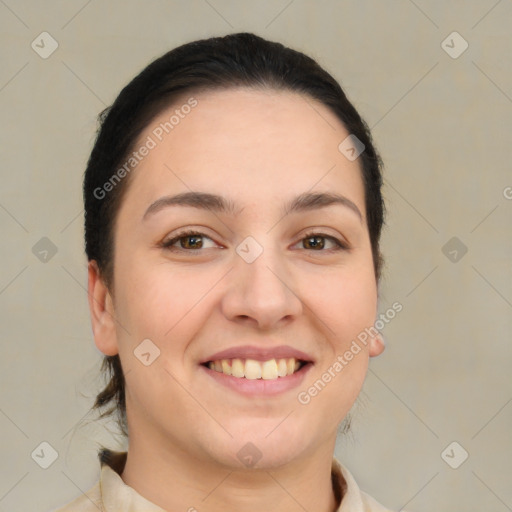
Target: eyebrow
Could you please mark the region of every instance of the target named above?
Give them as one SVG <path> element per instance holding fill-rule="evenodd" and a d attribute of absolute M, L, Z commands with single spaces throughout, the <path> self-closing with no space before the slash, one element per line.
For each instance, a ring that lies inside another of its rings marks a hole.
<path fill-rule="evenodd" d="M 173 206 L 179 206 L 192 207 L 204 210 L 236 216 L 240 214 L 243 209 L 239 207 L 232 201 L 222 196 L 205 192 L 191 191 L 171 196 L 164 196 L 156 200 L 148 207 L 143 216 L 142 220 L 146 220 L 150 216 L 165 208 Z M 361 212 L 355 203 L 343 195 L 328 192 L 316 193 L 306 192 L 299 195 L 284 205 L 282 212 L 283 216 L 293 213 L 298 213 L 328 207 L 334 205 L 341 205 L 346 207 L 356 214 L 362 222 L 363 217 Z"/>

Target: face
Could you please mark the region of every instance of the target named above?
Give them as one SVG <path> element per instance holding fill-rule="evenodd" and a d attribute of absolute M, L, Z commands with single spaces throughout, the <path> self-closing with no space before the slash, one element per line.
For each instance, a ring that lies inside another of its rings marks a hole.
<path fill-rule="evenodd" d="M 151 140 L 155 143 L 135 168 L 118 214 L 115 232 L 114 299 L 106 291 L 106 306 L 118 322 L 93 314 L 96 345 L 106 354 L 120 354 L 126 381 L 126 398 L 130 438 L 172 454 L 180 450 L 204 462 L 240 468 L 245 454 L 259 458 L 258 467 L 275 467 L 334 447 L 336 429 L 358 396 L 366 373 L 369 358 L 383 349 L 377 340 L 359 343 L 357 353 L 352 342 L 376 320 L 377 292 L 364 200 L 364 191 L 359 160 L 349 161 L 337 147 L 350 134 L 324 105 L 290 92 L 236 89 L 195 94 L 196 106 L 181 110 L 180 119 L 167 134 L 161 127 L 188 98 L 161 113 L 142 133 L 137 148 Z M 91 276 L 89 285 L 102 285 Z M 192 192 L 217 196 L 193 196 Z M 352 357 L 343 355 L 352 348 Z"/>

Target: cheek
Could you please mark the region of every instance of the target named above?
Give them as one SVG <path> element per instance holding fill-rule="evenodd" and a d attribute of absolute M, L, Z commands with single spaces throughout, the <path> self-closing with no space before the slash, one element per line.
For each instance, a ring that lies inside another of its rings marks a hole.
<path fill-rule="evenodd" d="M 185 334 L 183 330 L 194 329 L 195 322 L 190 319 L 203 311 L 208 300 L 204 300 L 222 275 L 221 271 L 205 266 L 197 266 L 192 274 L 189 268 L 181 268 L 167 261 L 152 262 L 139 258 L 133 253 L 130 257 L 120 258 L 116 263 L 118 298 L 116 302 L 116 312 L 118 319 L 130 333 L 134 344 L 146 338 L 161 340 L 165 345 L 165 350 L 180 348 L 177 333 Z M 304 303 L 303 316 L 310 316 L 313 323 L 318 322 L 317 328 L 335 343 L 337 353 L 349 341 L 374 323 L 377 304 L 377 290 L 371 257 L 364 257 L 352 264 L 327 271 L 319 268 L 313 273 L 310 266 L 297 272 L 294 280 L 297 286 L 297 295 Z M 169 348 L 168 340 L 176 338 Z"/>
<path fill-rule="evenodd" d="M 336 343 L 338 349 L 374 323 L 377 307 L 377 288 L 373 271 L 364 266 L 359 268 L 352 267 L 324 276 L 319 285 L 305 295 L 310 297 L 312 308 L 319 319 L 323 321 L 330 338 Z"/>
<path fill-rule="evenodd" d="M 374 323 L 377 306 L 377 292 L 375 280 L 372 273 L 364 279 L 353 277 L 344 281 L 341 285 L 343 289 L 341 300 L 341 306 L 340 317 L 350 333 L 351 338 L 355 337 L 361 332 Z"/>
<path fill-rule="evenodd" d="M 312 410 L 328 424 L 337 425 L 346 415 L 354 403 L 362 388 L 367 371 L 369 358 L 366 333 L 375 321 L 377 302 L 377 293 L 374 275 L 370 273 L 366 276 L 358 273 L 354 273 L 329 280 L 327 293 L 319 304 L 318 313 L 323 324 L 329 327 L 322 327 L 328 342 L 328 349 L 316 374 L 307 384 L 305 391 L 306 397 L 314 403 Z"/>
<path fill-rule="evenodd" d="M 323 319 L 330 328 L 329 333 L 331 353 L 323 364 L 320 379 L 325 385 L 325 390 L 317 405 L 327 411 L 332 404 L 337 404 L 329 413 L 334 421 L 340 421 L 354 402 L 362 387 L 368 366 L 368 345 L 364 342 L 367 330 L 375 321 L 377 306 L 377 287 L 372 262 L 364 260 L 360 265 L 355 265 L 345 271 L 333 274 L 325 286 L 328 291 L 323 306 L 325 313 Z"/>
<path fill-rule="evenodd" d="M 181 355 L 188 341 L 201 324 L 198 315 L 204 314 L 204 309 L 209 293 L 219 279 L 219 273 L 206 268 L 192 272 L 166 261 L 154 262 L 133 258 L 120 264 L 119 295 L 116 311 L 119 320 L 129 331 L 130 345 L 139 343 L 146 338 L 153 339 L 162 352 L 174 354 L 173 360 L 181 359 Z M 125 336 L 126 332 L 121 332 L 121 336 Z"/>
<path fill-rule="evenodd" d="M 162 396 L 173 396 L 181 392 L 172 376 L 182 381 L 184 374 L 183 364 L 186 347 L 193 334 L 197 324 L 193 316 L 199 308 L 194 308 L 201 286 L 193 286 L 189 279 L 185 279 L 184 274 L 163 264 L 152 264 L 132 260 L 119 264 L 119 277 L 118 298 L 116 302 L 116 316 L 120 326 L 117 330 L 119 338 L 119 352 L 127 382 L 126 390 L 131 404 L 136 403 L 151 414 L 159 409 L 159 401 Z M 143 355 L 149 352 L 149 365 L 145 365 Z M 207 283 L 203 283 L 203 287 L 207 290 Z"/>

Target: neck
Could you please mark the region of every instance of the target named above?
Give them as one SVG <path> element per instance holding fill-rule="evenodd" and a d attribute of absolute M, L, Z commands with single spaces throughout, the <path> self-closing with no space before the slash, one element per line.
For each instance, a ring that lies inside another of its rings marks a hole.
<path fill-rule="evenodd" d="M 334 512 L 339 505 L 333 491 L 331 476 L 332 458 L 334 443 L 316 450 L 314 454 L 280 467 L 268 469 L 250 469 L 230 468 L 207 461 L 194 459 L 187 453 L 173 447 L 165 449 L 150 442 L 131 439 L 125 466 L 121 476 L 124 482 L 145 498 L 165 510 L 175 510 L 209 512 L 251 512 L 255 510 L 298 512 L 313 510 L 320 512 Z"/>

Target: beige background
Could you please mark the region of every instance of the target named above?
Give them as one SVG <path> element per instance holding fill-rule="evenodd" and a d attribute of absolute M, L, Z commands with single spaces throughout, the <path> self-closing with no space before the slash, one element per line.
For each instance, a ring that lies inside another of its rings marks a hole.
<path fill-rule="evenodd" d="M 352 433 L 338 441 L 337 456 L 350 468 L 362 488 L 393 509 L 413 511 L 512 511 L 512 235 L 512 169 L 510 156 L 512 119 L 512 1 L 371 0 L 313 0 L 70 1 L 0 0 L 1 67 L 0 71 L 1 155 L 0 223 L 1 237 L 0 297 L 2 354 L 0 361 L 0 512 L 42 512 L 65 503 L 93 485 L 99 473 L 95 454 L 98 443 L 114 443 L 109 433 L 87 413 L 100 384 L 98 374 L 101 355 L 92 342 L 86 297 L 86 273 L 82 237 L 81 177 L 93 140 L 97 113 L 113 101 L 118 92 L 146 63 L 177 45 L 197 38 L 248 30 L 311 54 L 337 77 L 370 126 L 386 165 L 386 195 L 389 212 L 383 243 L 387 264 L 380 294 L 382 312 L 397 300 L 404 308 L 385 328 L 388 350 L 371 364 L 362 396 L 355 407 Z M 58 459 L 45 471 L 30 456 L 44 440 L 58 452 Z M 42 31 L 48 31 L 60 46 L 44 60 L 30 46 Z M 58 252 L 41 262 L 37 244 L 43 236 L 51 240 Z M 444 456 L 453 465 L 460 463 L 464 449 L 470 456 L 458 469 L 452 469 L 440 455 L 453 440 L 459 443 Z M 446 37 L 456 30 L 470 46 L 456 59 L 447 54 L 462 50 L 459 36 Z M 442 249 L 451 237 L 457 237 L 456 245 Z"/>

